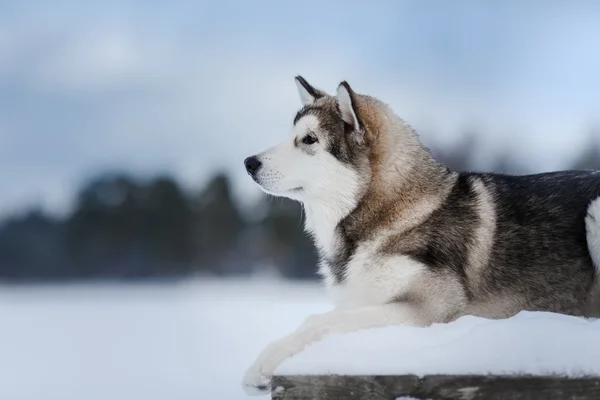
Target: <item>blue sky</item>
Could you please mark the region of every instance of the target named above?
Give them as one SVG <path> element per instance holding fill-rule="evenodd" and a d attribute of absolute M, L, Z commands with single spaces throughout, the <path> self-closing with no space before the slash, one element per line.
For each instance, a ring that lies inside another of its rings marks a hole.
<path fill-rule="evenodd" d="M 68 211 L 79 183 L 97 171 L 123 168 L 142 175 L 171 171 L 187 185 L 199 187 L 216 168 L 232 171 L 238 195 L 258 196 L 258 191 L 243 174 L 242 158 L 287 137 L 299 102 L 292 76 L 300 74 L 316 86 L 332 92 L 341 80 L 348 80 L 356 91 L 372 94 L 391 104 L 397 113 L 419 130 L 425 143 L 451 144 L 466 127 L 476 127 L 485 148 L 479 157 L 484 161 L 495 149 L 505 149 L 535 170 L 560 168 L 583 147 L 593 127 L 600 127 L 600 2 L 591 1 L 363 1 L 306 1 L 295 3 L 271 1 L 157 2 L 74 2 L 0 1 L 0 214 L 14 213 L 36 203 L 55 213 Z"/>

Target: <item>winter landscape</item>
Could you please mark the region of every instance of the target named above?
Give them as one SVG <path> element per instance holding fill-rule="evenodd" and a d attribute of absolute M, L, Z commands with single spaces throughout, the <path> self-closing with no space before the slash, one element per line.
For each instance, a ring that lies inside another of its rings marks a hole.
<path fill-rule="evenodd" d="M 245 173 L 243 159 L 286 138 L 300 104 L 294 78 L 299 73 L 324 90 L 334 91 L 340 81 L 347 80 L 359 91 L 380 97 L 414 128 L 435 157 L 454 170 L 481 170 L 520 174 L 557 170 L 600 168 L 600 26 L 599 2 L 426 0 L 402 1 L 305 1 L 299 7 L 268 0 L 249 3 L 235 0 L 161 4 L 135 1 L 0 1 L 0 400 L 86 400 L 247 399 L 241 384 L 243 373 L 266 344 L 291 332 L 310 314 L 331 310 L 332 305 L 315 275 L 317 259 L 313 243 L 303 231 L 304 213 L 299 203 L 265 196 Z M 529 373 L 600 374 L 599 322 L 542 313 L 523 313 L 505 322 L 471 317 L 429 328 L 392 327 L 329 337 L 280 365 L 279 374 L 360 373 L 456 373 L 520 371 Z"/>
<path fill-rule="evenodd" d="M 202 399 L 241 399 L 247 397 L 240 384 L 243 374 L 254 358 L 267 343 L 291 331 L 310 313 L 323 312 L 330 308 L 321 289 L 313 284 L 288 283 L 272 279 L 215 281 L 208 279 L 178 283 L 122 285 L 118 284 L 33 287 L 0 287 L 0 312 L 2 323 L 0 334 L 0 374 L 2 378 L 0 398 L 19 400 L 55 400 Z"/>
<path fill-rule="evenodd" d="M 177 283 L 80 285 L 37 287 L 1 287 L 0 310 L 3 328 L 0 332 L 0 373 L 3 378 L 0 393 L 2 399 L 31 400 L 176 399 L 247 399 L 240 383 L 245 370 L 267 343 L 291 332 L 309 315 L 330 310 L 331 306 L 321 287 L 312 283 L 296 283 L 267 278 L 220 280 L 209 279 Z M 334 336 L 317 343 L 281 365 L 278 374 L 434 374 L 523 373 L 540 375 L 552 373 L 576 376 L 600 373 L 600 348 L 596 344 L 600 331 L 600 322 L 544 313 L 523 313 L 509 320 L 495 321 L 467 316 L 448 325 L 436 325 L 429 328 L 391 327 Z"/>

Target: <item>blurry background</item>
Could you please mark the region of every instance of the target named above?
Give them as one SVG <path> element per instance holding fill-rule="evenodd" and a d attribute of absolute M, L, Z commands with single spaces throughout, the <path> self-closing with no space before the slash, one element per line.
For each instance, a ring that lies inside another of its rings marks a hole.
<path fill-rule="evenodd" d="M 339 82 L 347 79 L 356 91 L 374 95 L 385 101 L 420 133 L 421 139 L 439 159 L 455 169 L 529 173 L 558 169 L 600 168 L 600 3 L 593 1 L 394 1 L 212 2 L 72 1 L 0 1 L 0 280 L 0 399 L 216 399 L 245 398 L 238 385 L 244 370 L 267 342 L 289 331 L 309 313 L 330 307 L 315 280 L 315 257 L 311 243 L 302 232 L 301 206 L 287 200 L 266 198 L 245 174 L 242 159 L 286 138 L 300 104 L 293 77 L 300 73 L 312 84 L 333 93 Z"/>

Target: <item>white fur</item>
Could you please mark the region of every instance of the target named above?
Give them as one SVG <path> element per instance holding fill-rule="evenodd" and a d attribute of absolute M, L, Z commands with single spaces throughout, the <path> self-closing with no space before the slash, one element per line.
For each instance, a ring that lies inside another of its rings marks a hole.
<path fill-rule="evenodd" d="M 480 287 L 477 283 L 482 277 L 482 271 L 488 264 L 489 259 L 494 241 L 494 236 L 496 224 L 496 212 L 493 199 L 485 185 L 480 179 L 476 179 L 473 183 L 473 189 L 477 196 L 476 209 L 480 222 L 473 236 L 474 240 L 473 248 L 469 253 L 469 257 L 466 272 L 473 283 L 473 287 Z"/>
<path fill-rule="evenodd" d="M 292 130 L 293 136 L 285 141 L 258 154 L 258 158 L 262 162 L 262 166 L 256 177 L 257 182 L 264 191 L 273 195 L 290 197 L 296 200 L 301 200 L 292 193 L 288 193 L 292 189 L 308 185 L 312 174 L 315 173 L 318 167 L 317 163 L 311 162 L 311 155 L 294 146 L 294 140 L 300 140 L 309 130 L 314 131 L 318 130 L 319 124 L 317 118 L 311 115 L 307 115 L 299 120 Z"/>
<path fill-rule="evenodd" d="M 309 154 L 301 148 L 294 146 L 294 139 L 300 141 L 310 131 L 318 134 L 320 128 L 318 119 L 313 115 L 306 115 L 297 122 L 293 129 L 293 137 L 278 145 L 269 149 L 257 156 L 263 164 L 256 177 L 258 183 L 265 192 L 275 195 L 288 197 L 303 202 L 307 211 L 306 229 L 316 237 L 318 246 L 325 248 L 330 248 L 333 240 L 330 234 L 337 223 L 355 207 L 358 198 L 359 184 L 357 172 L 338 161 L 326 150 L 321 142 L 311 145 L 310 150 L 314 154 Z M 290 191 L 298 187 L 302 187 L 302 191 Z"/>
<path fill-rule="evenodd" d="M 368 242 L 358 248 L 346 268 L 347 273 L 343 282 L 335 286 L 331 278 L 324 280 L 337 308 L 344 309 L 369 306 L 388 303 L 396 297 L 406 294 L 414 283 L 422 274 L 426 273 L 427 269 L 424 265 L 408 257 L 398 255 L 382 256 L 377 252 L 386 237 L 382 237 L 376 241 Z"/>
<path fill-rule="evenodd" d="M 333 286 L 333 280 L 328 272 L 324 272 L 326 283 L 337 309 L 324 314 L 311 316 L 294 332 L 284 338 L 269 345 L 259 356 L 246 373 L 243 384 L 249 394 L 262 394 L 255 389 L 260 386 L 268 387 L 270 380 L 278 365 L 286 359 L 302 351 L 305 347 L 329 334 L 346 332 L 369 328 L 400 324 L 426 326 L 440 317 L 417 312 L 417 309 L 405 304 L 391 301 L 396 297 L 405 294 L 422 275 L 427 273 L 427 268 L 420 263 L 407 257 L 398 255 L 382 256 L 376 254 L 385 238 L 366 243 L 359 247 L 346 268 L 348 272 L 342 284 Z"/>
<path fill-rule="evenodd" d="M 314 237 L 317 248 L 326 256 L 331 256 L 338 247 L 335 229 L 340 220 L 348 214 L 355 207 L 360 196 L 360 184 L 357 172 L 337 160 L 319 143 L 311 145 L 310 149 L 315 154 L 308 154 L 300 148 L 294 146 L 294 139 L 300 141 L 309 131 L 318 134 L 320 129 L 318 118 L 313 115 L 305 115 L 294 125 L 292 138 L 258 155 L 263 165 L 256 178 L 262 189 L 269 194 L 288 197 L 302 202 L 306 213 L 305 230 Z M 328 269 L 322 265 L 319 271 L 326 281 L 332 279 Z M 298 187 L 302 187 L 302 191 L 289 191 Z"/>
<path fill-rule="evenodd" d="M 597 279 L 600 279 L 600 197 L 592 201 L 589 206 L 587 215 L 585 219 L 588 246 L 591 258 L 596 268 Z"/>
<path fill-rule="evenodd" d="M 337 91 L 337 96 L 338 102 L 342 116 L 342 119 L 347 123 L 352 125 L 355 129 L 359 129 L 358 119 L 355 112 L 352 102 L 350 94 L 344 85 L 339 85 Z"/>
<path fill-rule="evenodd" d="M 328 256 L 332 256 L 338 247 L 337 242 L 339 240 L 335 234 L 335 229 L 338 223 L 355 205 L 352 201 L 342 202 L 332 202 L 330 204 L 305 202 L 304 206 L 306 218 L 305 221 L 305 231 L 309 232 L 314 238 L 316 246 L 323 255 Z M 328 270 L 322 265 L 318 272 L 324 277 L 330 275 Z"/>
<path fill-rule="evenodd" d="M 413 309 L 402 303 L 393 303 L 343 310 L 335 310 L 322 314 L 314 315 L 307 318 L 296 331 L 280 340 L 271 343 L 258 357 L 252 366 L 247 370 L 242 383 L 248 394 L 264 394 L 257 391 L 257 387 L 264 386 L 268 389 L 270 379 L 278 365 L 286 359 L 300 352 L 309 344 L 322 339 L 325 335 L 348 332 L 363 329 L 401 324 L 419 326 L 425 326 L 430 321 L 424 321 Z"/>

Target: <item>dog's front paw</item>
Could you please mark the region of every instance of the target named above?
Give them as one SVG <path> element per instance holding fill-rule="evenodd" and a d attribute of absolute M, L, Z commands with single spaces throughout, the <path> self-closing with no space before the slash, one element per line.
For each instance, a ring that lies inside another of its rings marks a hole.
<path fill-rule="evenodd" d="M 253 364 L 247 371 L 241 384 L 249 395 L 263 395 L 269 393 L 271 388 L 271 380 L 276 369 L 283 361 L 299 352 L 309 341 L 301 335 L 295 334 L 270 344 L 262 351 Z"/>
<path fill-rule="evenodd" d="M 270 386 L 271 382 L 272 374 L 267 374 L 261 371 L 260 364 L 255 363 L 252 367 L 249 368 L 244 376 L 242 383 L 242 387 L 248 395 L 253 396 L 266 395 L 270 393 Z"/>
<path fill-rule="evenodd" d="M 275 370 L 282 361 L 290 355 L 288 346 L 285 340 L 270 343 L 260 354 L 245 374 L 243 380 L 242 385 L 247 394 L 252 395 L 264 395 L 269 393 L 271 388 L 271 380 Z"/>

